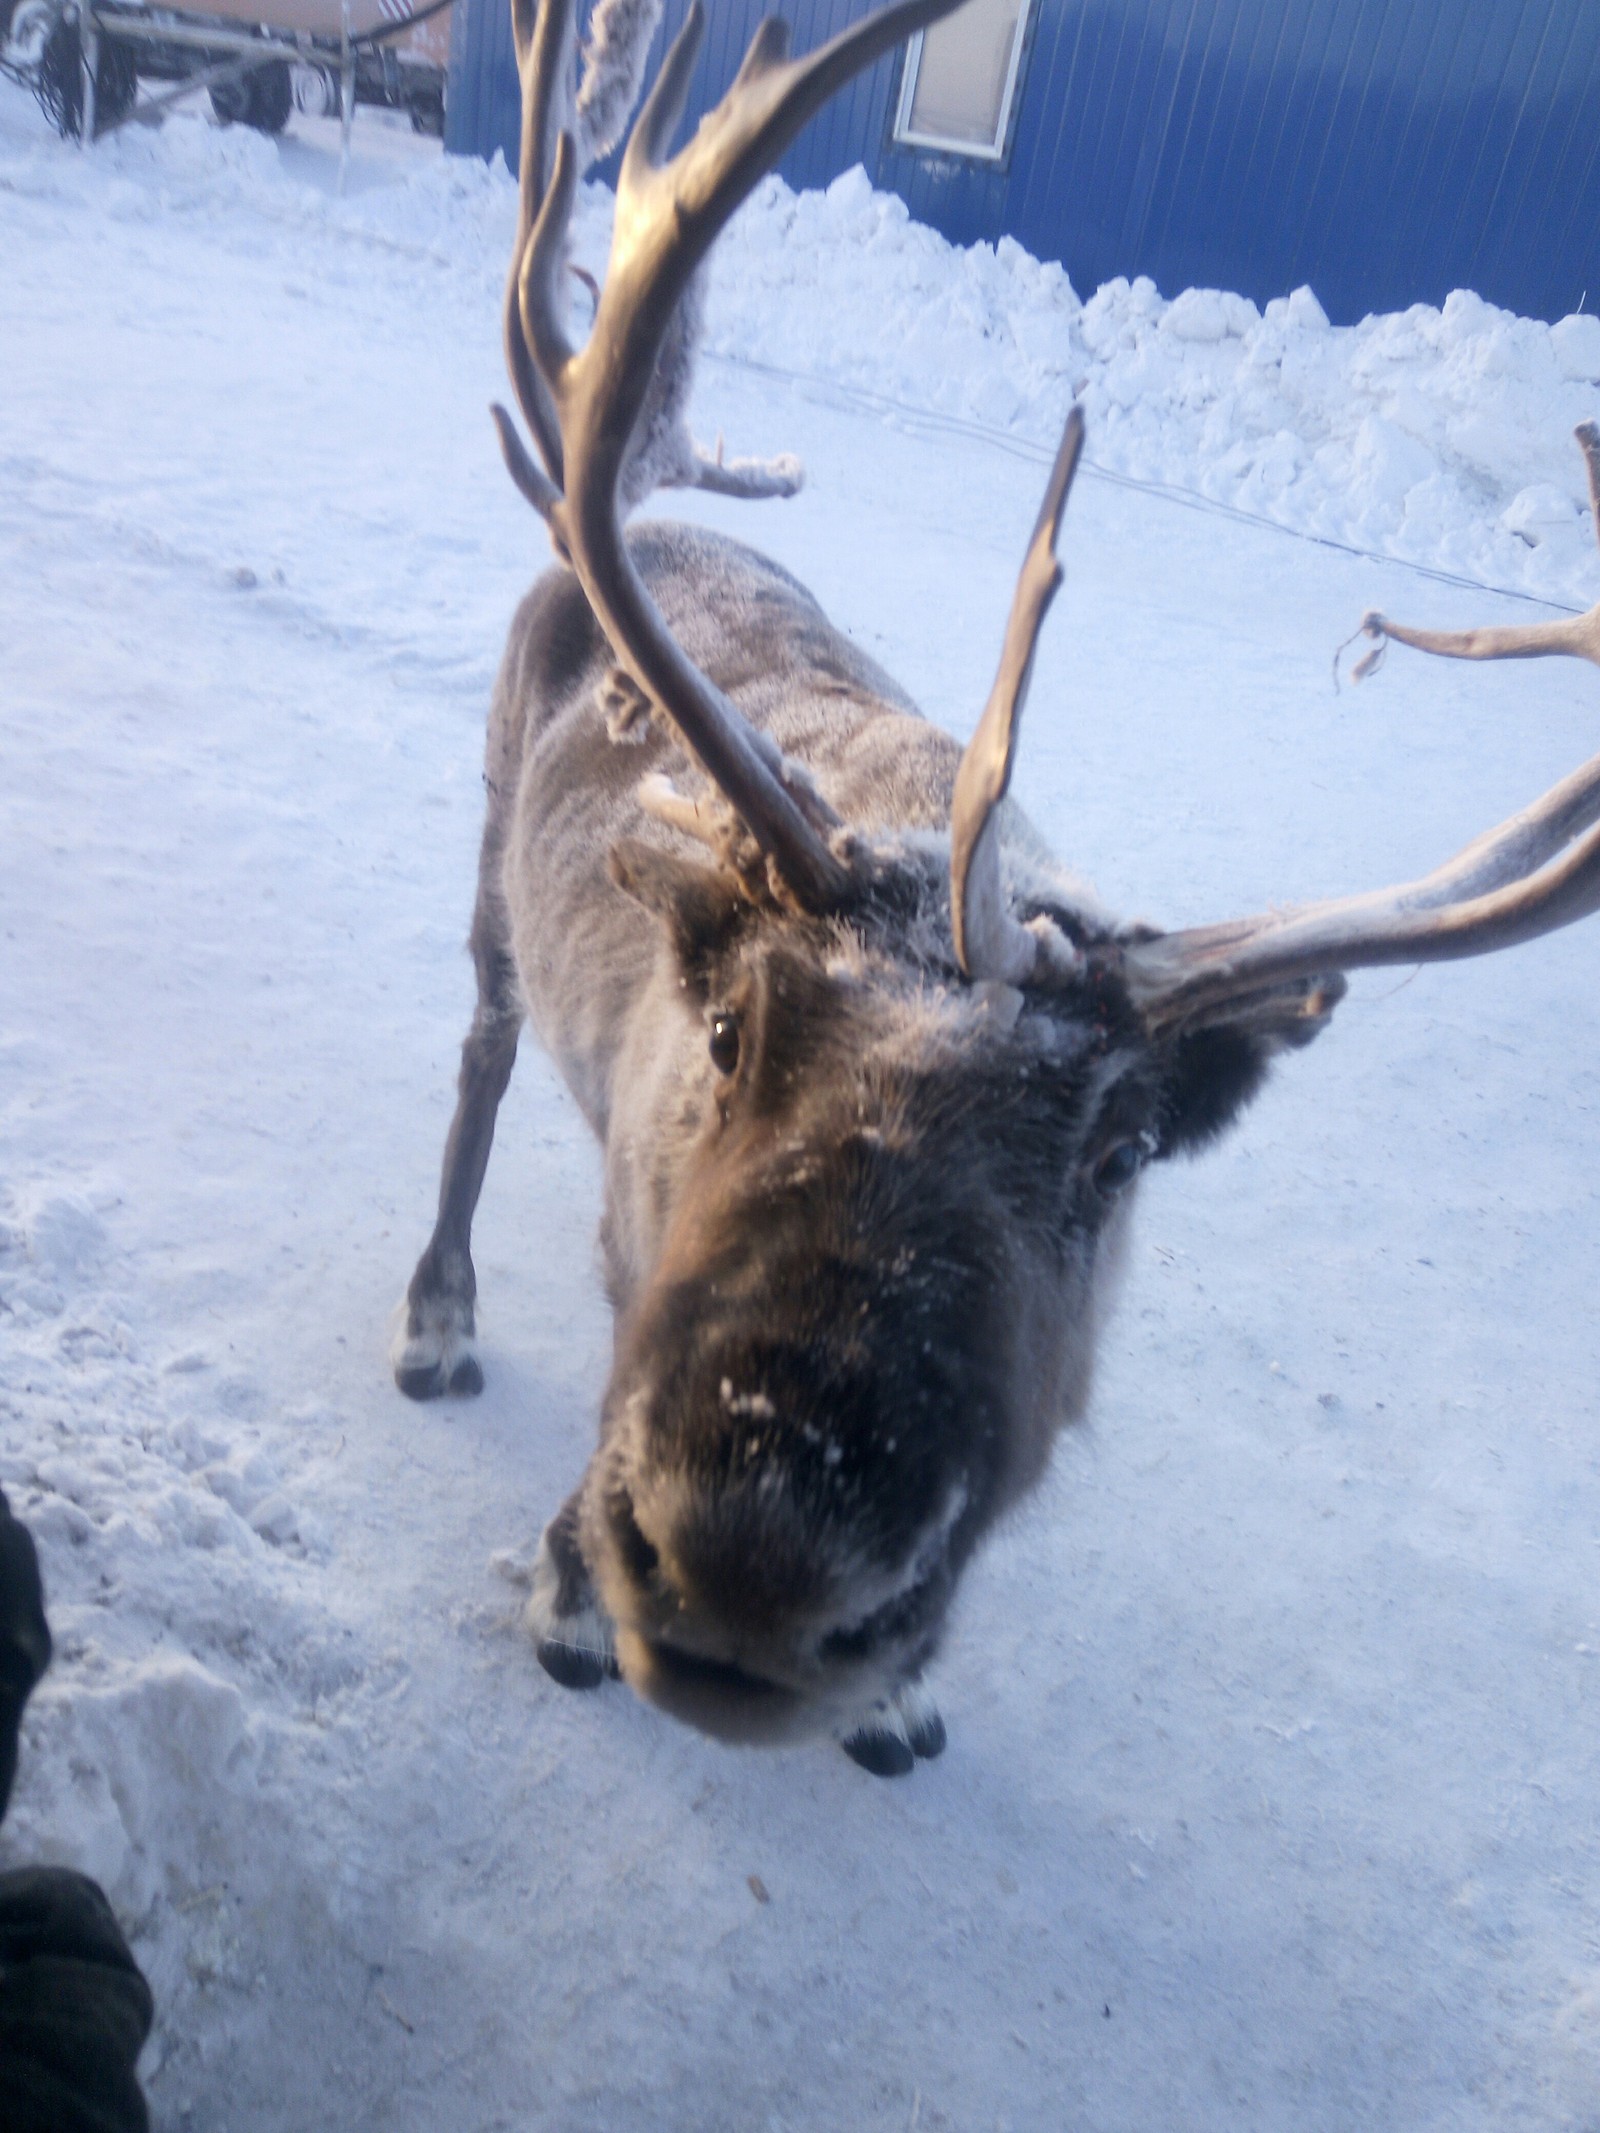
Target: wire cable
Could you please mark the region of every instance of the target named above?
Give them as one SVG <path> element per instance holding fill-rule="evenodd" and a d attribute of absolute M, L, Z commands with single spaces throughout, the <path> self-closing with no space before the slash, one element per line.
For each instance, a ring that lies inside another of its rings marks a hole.
<path fill-rule="evenodd" d="M 1584 609 L 1521 589 L 1496 584 L 1301 528 L 1179 485 L 1139 477 L 1108 467 L 1085 454 L 1080 468 L 1084 474 L 1119 487 L 1150 495 L 1193 509 L 1318 545 L 1353 558 L 1401 568 L 1443 584 L 1534 605 L 1562 614 L 1578 615 Z M 815 391 L 863 411 L 894 415 L 917 432 L 967 436 L 1037 465 L 1050 465 L 1054 448 L 977 420 L 922 408 L 889 395 L 747 357 L 706 350 L 708 359 Z"/>

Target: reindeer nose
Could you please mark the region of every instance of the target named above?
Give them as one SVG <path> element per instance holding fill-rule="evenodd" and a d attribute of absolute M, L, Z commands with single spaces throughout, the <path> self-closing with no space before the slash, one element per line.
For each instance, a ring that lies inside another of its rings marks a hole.
<path fill-rule="evenodd" d="M 803 1701 L 797 1692 L 742 1665 L 691 1651 L 669 1640 L 623 1633 L 618 1642 L 624 1678 L 649 1700 L 714 1736 L 736 1742 L 757 1742 L 784 1738 L 792 1734 Z"/>
<path fill-rule="evenodd" d="M 752 1515 L 749 1503 L 732 1505 L 713 1494 L 672 1516 L 669 1531 L 661 1525 L 659 1508 L 643 1511 L 653 1531 L 646 1532 L 632 1489 L 619 1475 L 603 1495 L 603 1535 L 612 1575 L 602 1580 L 615 1620 L 617 1658 L 625 1679 L 644 1698 L 716 1737 L 743 1743 L 790 1741 L 817 1729 L 808 1719 L 806 1636 L 798 1632 L 796 1611 L 812 1584 L 788 1574 L 790 1551 Z"/>

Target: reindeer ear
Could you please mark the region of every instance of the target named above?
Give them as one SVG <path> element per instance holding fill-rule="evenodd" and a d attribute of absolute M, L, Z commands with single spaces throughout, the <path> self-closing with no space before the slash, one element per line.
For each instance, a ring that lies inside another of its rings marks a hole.
<path fill-rule="evenodd" d="M 1196 1153 L 1224 1133 L 1259 1092 L 1275 1056 L 1287 1049 L 1301 1049 L 1321 1034 L 1347 987 L 1338 975 L 1311 985 L 1298 984 L 1241 1004 L 1228 1019 L 1184 1035 L 1170 1046 L 1166 1084 L 1160 1109 L 1158 1159 L 1179 1153 Z"/>
<path fill-rule="evenodd" d="M 640 838 L 620 838 L 609 854 L 609 870 L 615 885 L 665 923 L 685 979 L 701 996 L 707 994 L 714 966 L 729 945 L 749 907 L 732 875 L 716 866 L 677 854 Z"/>

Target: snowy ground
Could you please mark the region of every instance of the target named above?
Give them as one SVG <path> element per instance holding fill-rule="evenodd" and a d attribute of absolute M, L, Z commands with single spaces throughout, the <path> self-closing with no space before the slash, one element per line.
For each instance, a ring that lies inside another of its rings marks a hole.
<path fill-rule="evenodd" d="M 481 1401 L 416 1410 L 388 1382 L 388 1315 L 426 1233 L 462 1027 L 483 711 L 501 635 L 543 539 L 502 473 L 482 408 L 501 388 L 496 305 L 512 210 L 509 181 L 367 125 L 348 198 L 335 200 L 325 128 L 274 145 L 186 120 L 79 155 L 0 87 L 0 1478 L 40 1538 L 58 1644 L 0 1853 L 80 1864 L 108 1885 L 158 1992 L 147 2079 L 159 2128 L 694 2131 L 1600 2128 L 1600 1421 L 1596 1414 L 1600 1037 L 1594 925 L 1484 964 L 1367 980 L 1218 1155 L 1152 1181 L 1090 1428 L 970 1577 L 940 1681 L 950 1752 L 891 1787 L 829 1751 L 745 1755 L 710 1745 L 615 1692 L 567 1697 L 533 1665 L 507 1578 L 585 1459 L 609 1336 L 591 1260 L 598 1169 L 572 1106 L 530 1043 L 507 1101 L 478 1231 L 489 1387 Z M 1305 300 L 1255 324 L 1225 300 L 1115 291 L 1082 309 L 1057 275 L 1010 256 L 954 258 L 846 182 L 829 202 L 766 195 L 736 234 L 701 388 L 705 424 L 738 451 L 800 450 L 811 486 L 790 506 L 689 508 L 771 548 L 954 728 L 976 716 L 1062 394 L 1086 384 L 1098 462 L 1420 563 L 1586 604 L 1598 579 L 1569 424 L 1594 409 L 1592 320 L 1550 331 L 1458 305 L 1331 335 Z M 1175 923 L 1395 878 L 1437 859 L 1593 751 L 1600 722 L 1587 669 L 1444 667 L 1395 651 L 1378 681 L 1335 697 L 1329 655 L 1368 605 L 1443 625 L 1541 612 L 1123 483 L 1086 477 L 1075 497 L 1017 785 L 1056 843 L 1119 905 Z"/>

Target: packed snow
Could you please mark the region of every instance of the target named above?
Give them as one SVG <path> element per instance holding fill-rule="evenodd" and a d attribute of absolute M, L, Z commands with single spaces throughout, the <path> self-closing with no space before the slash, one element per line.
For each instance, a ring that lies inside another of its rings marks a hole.
<path fill-rule="evenodd" d="M 502 393 L 497 306 L 514 213 L 512 180 L 362 118 L 342 199 L 331 129 L 300 120 L 280 144 L 185 117 L 78 152 L 0 84 L 0 910 L 0 1480 L 40 1541 L 58 1655 L 33 1705 L 0 1861 L 65 1860 L 107 1885 L 159 2000 L 144 2072 L 160 2129 L 820 2129 L 1573 2128 L 1600 2126 L 1600 1419 L 1596 1419 L 1600 1034 L 1594 923 L 1489 962 L 1368 978 L 1217 1154 L 1151 1179 L 1089 1426 L 970 1574 L 936 1684 L 952 1736 L 944 1759 L 885 1786 L 827 1748 L 763 1754 L 718 1748 L 612 1690 L 574 1698 L 541 1674 L 517 1622 L 533 1545 L 590 1446 L 610 1329 L 591 1260 L 599 1169 L 573 1105 L 529 1040 L 505 1107 L 477 1232 L 487 1388 L 480 1400 L 412 1408 L 387 1377 L 389 1316 L 426 1234 L 471 982 L 465 957 L 485 703 L 505 625 L 545 546 L 499 464 L 483 405 Z M 1368 606 L 1446 627 L 1588 605 L 1600 580 L 1572 423 L 1597 411 L 1600 321 L 1522 322 L 1467 296 L 1335 331 L 1308 290 L 1273 303 L 1115 283 L 1088 299 L 1011 245 L 954 252 L 852 173 L 821 196 L 763 186 L 718 262 L 697 423 L 738 452 L 800 451 L 809 486 L 789 504 L 670 503 L 772 550 L 954 730 L 976 717 L 1054 429 L 1077 391 L 1091 426 L 1017 776 L 1031 813 L 1114 905 L 1174 924 L 1405 877 L 1535 794 L 1595 749 L 1594 678 L 1571 662 L 1475 669 L 1393 652 L 1375 681 L 1334 693 L 1331 654 Z M 582 243 L 598 266 L 609 203 L 588 193 Z"/>

